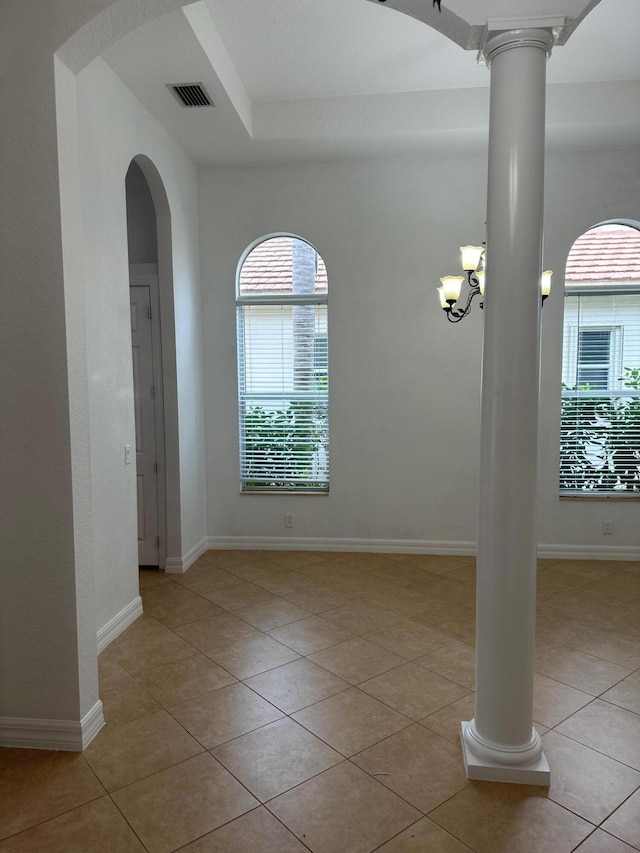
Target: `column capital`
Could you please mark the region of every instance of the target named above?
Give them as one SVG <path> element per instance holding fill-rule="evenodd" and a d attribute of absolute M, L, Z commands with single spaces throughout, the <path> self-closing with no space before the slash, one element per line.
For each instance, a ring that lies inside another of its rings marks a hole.
<path fill-rule="evenodd" d="M 506 30 L 492 29 L 496 22 L 489 22 L 478 57 L 488 66 L 496 55 L 515 48 L 524 47 L 535 47 L 542 50 L 549 56 L 556 39 L 553 26 L 537 27 L 528 27 Z"/>

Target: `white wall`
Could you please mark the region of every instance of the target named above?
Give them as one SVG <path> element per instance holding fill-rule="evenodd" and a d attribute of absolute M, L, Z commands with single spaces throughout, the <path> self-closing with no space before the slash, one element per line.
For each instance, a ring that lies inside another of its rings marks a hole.
<path fill-rule="evenodd" d="M 457 327 L 446 322 L 434 292 L 440 275 L 458 272 L 458 245 L 484 239 L 486 155 L 476 157 L 379 160 L 356 163 L 244 169 L 202 169 L 200 183 L 202 265 L 205 298 L 209 501 L 208 533 L 213 537 L 294 537 L 424 541 L 458 546 L 475 541 L 482 316 L 478 309 Z M 240 495 L 238 490 L 234 301 L 235 266 L 245 247 L 260 235 L 287 230 L 312 242 L 326 261 L 329 279 L 331 484 L 329 496 Z M 550 153 L 548 163 L 545 266 L 555 269 L 554 291 L 544 308 L 540 488 L 540 543 L 575 553 L 604 546 L 638 548 L 637 503 L 559 500 L 557 490 L 562 319 L 562 280 L 567 254 L 575 238 L 591 225 L 614 216 L 637 218 L 640 214 L 637 186 L 640 172 L 637 150 Z M 614 521 L 614 535 L 602 540 L 599 520 Z M 284 530 L 283 513 L 295 515 L 294 530 Z"/>
<path fill-rule="evenodd" d="M 87 284 L 87 327 L 91 429 L 91 468 L 93 484 L 93 519 L 96 577 L 97 628 L 103 626 L 138 595 L 135 465 L 124 465 L 124 445 L 135 445 L 131 352 L 125 176 L 132 158 L 143 153 L 154 163 L 164 183 L 172 216 L 172 250 L 180 456 L 180 497 L 182 532 L 181 554 L 168 553 L 174 560 L 202 542 L 206 534 L 205 509 L 205 482 L 201 461 L 204 455 L 204 434 L 197 211 L 197 170 L 179 146 L 140 105 L 102 60 L 97 59 L 78 76 L 79 127 L 85 276 Z"/>

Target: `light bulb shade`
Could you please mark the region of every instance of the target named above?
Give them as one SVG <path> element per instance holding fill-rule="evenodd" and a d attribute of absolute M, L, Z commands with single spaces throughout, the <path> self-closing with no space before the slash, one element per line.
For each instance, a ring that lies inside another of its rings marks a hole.
<path fill-rule="evenodd" d="M 437 290 L 439 296 L 440 302 L 441 307 L 445 310 L 450 307 L 447 302 L 444 291 L 444 286 L 441 285 Z"/>
<path fill-rule="evenodd" d="M 457 301 L 460 295 L 462 284 L 465 279 L 461 276 L 445 276 L 440 279 L 442 286 L 442 294 L 446 303 L 450 305 Z"/>
<path fill-rule="evenodd" d="M 542 273 L 541 280 L 541 292 L 543 297 L 547 297 L 550 293 L 551 287 L 551 278 L 553 274 L 553 270 L 546 270 Z"/>
<path fill-rule="evenodd" d="M 475 276 L 478 280 L 479 289 L 482 296 L 484 296 L 485 290 L 485 269 L 475 271 Z"/>
<path fill-rule="evenodd" d="M 472 271 L 477 269 L 483 252 L 483 246 L 464 246 L 460 248 L 462 263 L 462 268 L 466 271 Z"/>

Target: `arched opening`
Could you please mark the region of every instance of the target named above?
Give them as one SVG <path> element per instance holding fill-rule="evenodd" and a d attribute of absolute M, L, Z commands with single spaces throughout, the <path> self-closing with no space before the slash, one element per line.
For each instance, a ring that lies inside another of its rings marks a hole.
<path fill-rule="evenodd" d="M 565 276 L 565 300 L 563 344 L 560 461 L 560 491 L 561 495 L 622 497 L 640 494 L 640 223 L 624 221 L 601 222 L 577 238 L 568 255 Z"/>
<path fill-rule="evenodd" d="M 174 321 L 170 209 L 162 180 L 153 162 L 142 154 L 132 160 L 125 179 L 131 308 L 136 444 L 135 454 L 138 502 L 138 564 L 165 568 L 168 554 L 180 555 L 180 535 L 177 394 L 175 367 L 175 325 Z"/>

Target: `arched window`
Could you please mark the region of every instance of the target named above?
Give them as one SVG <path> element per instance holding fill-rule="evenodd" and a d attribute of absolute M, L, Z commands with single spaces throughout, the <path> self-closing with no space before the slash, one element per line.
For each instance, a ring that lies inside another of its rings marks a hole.
<path fill-rule="evenodd" d="M 291 235 L 278 235 L 263 239 L 250 249 L 239 266 L 236 286 L 241 490 L 246 491 L 329 491 L 328 373 L 327 276 L 324 262 L 311 243 Z"/>
<path fill-rule="evenodd" d="M 606 494 L 621 496 L 640 493 L 640 230 L 627 225 L 606 223 L 590 229 L 576 240 L 568 256 L 565 278 L 565 302 L 563 348 L 560 465 L 560 492 L 565 495 Z"/>

